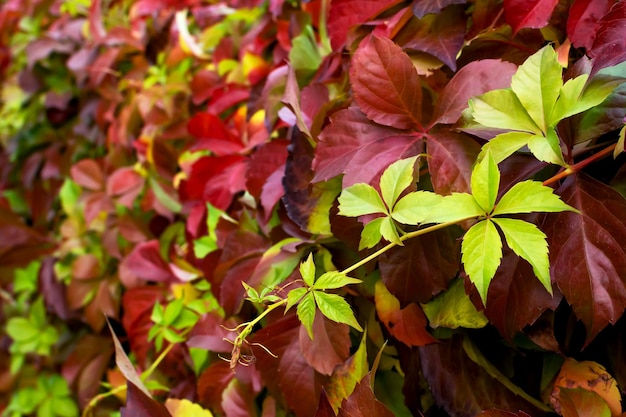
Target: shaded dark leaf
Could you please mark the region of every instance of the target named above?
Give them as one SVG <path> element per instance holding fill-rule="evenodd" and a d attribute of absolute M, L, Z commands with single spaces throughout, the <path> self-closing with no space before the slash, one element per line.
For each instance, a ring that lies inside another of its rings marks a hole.
<path fill-rule="evenodd" d="M 149 241 L 140 243 L 133 248 L 133 250 L 123 261 L 125 268 L 139 278 L 148 281 L 169 282 L 178 281 L 170 268 L 168 263 L 161 257 L 160 250 L 160 245 L 158 240 L 151 240 Z"/>
<path fill-rule="evenodd" d="M 626 37 L 623 36 L 626 23 L 626 3 L 621 1 L 614 4 L 610 10 L 598 23 L 596 36 L 592 46 L 588 53 L 593 60 L 593 66 L 592 75 L 601 69 L 618 64 L 626 60 Z"/>
<path fill-rule="evenodd" d="M 504 0 L 504 14 L 506 22 L 512 27 L 515 33 L 524 28 L 541 28 L 547 25 L 552 13 L 559 0 Z"/>
<path fill-rule="evenodd" d="M 377 399 L 370 385 L 371 374 L 367 374 L 357 385 L 355 389 L 348 399 L 344 400 L 340 409 L 337 417 L 393 417 L 394 415 L 384 404 Z"/>
<path fill-rule="evenodd" d="M 470 187 L 470 180 L 472 168 L 480 151 L 480 145 L 468 135 L 441 129 L 432 132 L 428 140 L 427 146 L 429 157 L 427 160 L 434 191 L 439 194 L 446 195 L 456 192 L 471 192 Z"/>
<path fill-rule="evenodd" d="M 317 371 L 322 374 L 331 375 L 336 366 L 342 364 L 349 357 L 351 344 L 349 333 L 349 326 L 329 320 L 323 316 L 321 312 L 317 309 L 313 325 L 313 340 L 311 340 L 304 326 L 300 326 L 299 336 L 300 346 L 304 357 L 309 364 Z"/>
<path fill-rule="evenodd" d="M 323 389 L 320 397 L 320 401 L 316 412 L 314 417 L 335 417 L 335 413 L 329 401 L 325 391 Z"/>
<path fill-rule="evenodd" d="M 138 388 L 131 382 L 127 380 L 127 397 L 126 406 L 120 409 L 122 417 L 172 417 L 171 415 L 165 406 L 151 398 Z"/>
<path fill-rule="evenodd" d="M 413 12 L 416 17 L 421 19 L 426 15 L 432 13 L 438 13 L 447 6 L 455 4 L 465 4 L 468 2 L 465 0 L 421 0 L 413 2 Z"/>
<path fill-rule="evenodd" d="M 583 47 L 589 50 L 592 46 L 596 37 L 599 18 L 600 19 L 608 12 L 610 7 L 615 2 L 612 0 L 576 0 L 572 5 L 569 12 L 567 23 L 567 34 L 572 43 L 576 47 Z"/>

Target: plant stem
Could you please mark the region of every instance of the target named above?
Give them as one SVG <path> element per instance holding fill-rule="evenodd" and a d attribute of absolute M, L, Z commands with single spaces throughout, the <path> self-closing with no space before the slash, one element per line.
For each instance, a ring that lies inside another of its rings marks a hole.
<path fill-rule="evenodd" d="M 585 167 L 596 161 L 601 159 L 607 156 L 614 151 L 617 144 L 615 143 L 579 162 L 570 166 L 552 177 L 543 182 L 543 185 L 548 185 L 568 176 L 578 172 Z"/>

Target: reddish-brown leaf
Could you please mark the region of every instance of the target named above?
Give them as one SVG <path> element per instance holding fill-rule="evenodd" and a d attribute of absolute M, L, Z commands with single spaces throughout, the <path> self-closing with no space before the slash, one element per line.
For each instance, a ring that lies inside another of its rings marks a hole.
<path fill-rule="evenodd" d="M 210 365 L 207 369 L 203 371 L 198 380 L 197 385 L 197 393 L 199 401 L 203 406 L 217 411 L 221 410 L 222 396 L 224 391 L 233 378 L 236 376 L 230 368 L 229 362 L 223 361 L 216 361 Z"/>
<path fill-rule="evenodd" d="M 439 194 L 446 195 L 456 192 L 471 192 L 470 187 L 470 179 L 473 165 L 480 150 L 480 145 L 468 135 L 454 132 L 449 130 L 440 129 L 432 132 L 428 139 L 427 146 L 429 158 L 427 160 L 432 183 L 435 192 Z"/>
<path fill-rule="evenodd" d="M 626 2 L 621 1 L 614 4 L 607 14 L 599 20 L 595 39 L 591 48 L 587 54 L 593 59 L 593 66 L 592 75 L 603 68 L 616 65 L 626 60 L 626 36 L 624 36 L 624 27 L 626 24 Z"/>
<path fill-rule="evenodd" d="M 421 19 L 426 15 L 432 13 L 438 13 L 445 8 L 450 5 L 457 4 L 466 4 L 468 0 L 422 0 L 413 2 L 413 12 L 415 16 Z"/>
<path fill-rule="evenodd" d="M 339 323 L 326 319 L 319 310 L 316 313 L 313 325 L 313 340 L 311 340 L 304 326 L 300 326 L 299 336 L 300 346 L 304 357 L 309 364 L 317 371 L 322 374 L 331 375 L 336 366 L 342 364 L 348 357 L 350 353 L 351 342 L 349 334 L 349 328 L 346 324 Z"/>
<path fill-rule="evenodd" d="M 436 103 L 432 124 L 454 124 L 459 118 L 463 110 L 468 107 L 468 101 L 471 97 L 479 95 L 491 90 L 510 87 L 511 79 L 518 67 L 510 62 L 497 59 L 485 59 L 471 62 L 459 70 L 444 88 Z"/>
<path fill-rule="evenodd" d="M 344 174 L 342 185 L 346 187 L 361 182 L 370 183 L 379 176 L 381 172 L 396 160 L 416 155 L 422 151 L 423 147 L 422 140 L 412 133 L 376 124 L 372 122 L 357 108 L 352 107 L 338 112 L 331 116 L 331 123 L 325 128 L 320 136 L 320 141 L 315 151 L 315 157 L 313 164 L 315 175 L 311 181 L 315 182 L 327 180 L 339 175 Z"/>
<path fill-rule="evenodd" d="M 456 56 L 463 46 L 465 41 L 465 34 L 467 26 L 467 19 L 464 6 L 449 6 L 436 14 L 430 14 L 419 19 L 415 18 L 405 25 L 394 39 L 399 44 L 405 49 L 411 49 L 428 53 L 439 59 L 451 69 L 456 72 Z"/>
<path fill-rule="evenodd" d="M 172 272 L 168 263 L 161 257 L 160 250 L 160 245 L 158 240 L 151 240 L 149 241 L 140 243 L 134 247 L 131 253 L 123 261 L 125 268 L 139 278 L 147 281 L 170 282 L 178 281 Z"/>
<path fill-rule="evenodd" d="M 434 295 L 447 288 L 448 282 L 458 273 L 460 258 L 458 245 L 449 230 L 444 230 L 426 234 L 406 241 L 405 246 L 393 248 L 379 257 L 379 266 L 382 279 L 388 289 L 399 301 L 401 306 L 404 307 L 416 302 L 424 303 L 430 300 Z"/>
<path fill-rule="evenodd" d="M 162 404 L 151 398 L 138 388 L 131 382 L 127 380 L 127 395 L 126 406 L 120 409 L 122 417 L 172 417 L 166 407 Z"/>
<path fill-rule="evenodd" d="M 238 323 L 233 319 L 224 320 L 221 316 L 215 313 L 208 313 L 203 315 L 193 328 L 188 337 L 187 344 L 189 347 L 200 348 L 214 352 L 230 352 L 232 349 L 232 344 L 227 340 L 234 340 L 236 334 L 228 329 L 234 329 Z"/>
<path fill-rule="evenodd" d="M 545 231 L 549 238 L 550 262 L 553 277 L 560 290 L 571 305 L 576 315 L 587 327 L 587 344 L 609 323 L 614 323 L 621 317 L 626 305 L 626 201 L 618 192 L 606 185 L 595 180 L 584 174 L 577 174 L 569 177 L 557 191 L 564 201 L 581 211 L 581 214 L 565 212 L 548 216 Z"/>
<path fill-rule="evenodd" d="M 522 411 L 518 412 L 518 413 L 506 411 L 498 409 L 492 409 L 490 410 L 486 410 L 481 413 L 476 417 L 531 417 L 526 413 Z"/>
<path fill-rule="evenodd" d="M 370 36 L 366 41 L 362 42 L 352 59 L 352 64 L 350 70 L 350 79 L 356 102 L 368 118 L 380 124 L 400 129 L 422 129 L 422 94 L 420 81 L 414 66 L 409 56 L 395 43 L 389 39 Z"/>
<path fill-rule="evenodd" d="M 370 382 L 371 374 L 367 374 L 357 385 L 353 392 L 342 404 L 337 417 L 393 417 L 394 414 L 381 402 L 377 399 L 371 387 Z"/>
<path fill-rule="evenodd" d="M 107 178 L 106 187 L 107 194 L 112 197 L 117 197 L 118 201 L 128 207 L 131 207 L 144 185 L 144 178 L 131 167 L 123 167 L 118 169 Z"/>
<path fill-rule="evenodd" d="M 325 391 L 323 389 L 320 397 L 320 401 L 316 412 L 314 417 L 335 417 L 335 413 L 329 401 Z"/>
<path fill-rule="evenodd" d="M 504 0 L 504 14 L 506 22 L 512 27 L 515 33 L 524 28 L 541 28 L 547 25 L 552 13 L 559 0 Z"/>
<path fill-rule="evenodd" d="M 583 47 L 589 50 L 592 46 L 597 34 L 598 21 L 608 12 L 610 7 L 615 2 L 612 0 L 575 0 L 570 9 L 567 22 L 567 34 L 572 43 L 576 47 Z"/>
<path fill-rule="evenodd" d="M 249 172 L 247 176 L 246 188 L 255 197 L 260 198 L 264 186 L 267 182 L 269 177 L 281 167 L 285 164 L 287 157 L 287 148 L 288 142 L 285 140 L 275 140 L 266 144 L 259 146 L 251 156 L 249 162 Z M 282 185 L 279 190 L 282 192 Z"/>
<path fill-rule="evenodd" d="M 95 191 L 103 189 L 105 180 L 103 171 L 100 165 L 94 159 L 84 159 L 71 166 L 71 175 L 73 180 L 78 184 L 90 190 L 94 190 Z"/>

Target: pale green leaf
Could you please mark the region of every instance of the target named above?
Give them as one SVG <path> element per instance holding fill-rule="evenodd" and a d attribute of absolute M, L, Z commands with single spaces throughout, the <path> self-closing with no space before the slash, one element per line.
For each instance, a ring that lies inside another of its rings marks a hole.
<path fill-rule="evenodd" d="M 362 280 L 350 277 L 338 271 L 328 271 L 321 275 L 317 280 L 313 286 L 313 289 L 320 290 L 334 289 L 341 288 L 348 285 L 354 284 L 358 284 L 362 282 Z"/>
<path fill-rule="evenodd" d="M 564 160 L 560 146 L 560 141 L 554 129 L 553 128 L 549 128 L 546 136 L 538 135 L 532 136 L 528 142 L 529 149 L 538 160 L 566 167 L 567 165 Z"/>
<path fill-rule="evenodd" d="M 387 217 L 382 218 L 382 221 L 380 225 L 380 230 L 382 237 L 386 239 L 387 241 L 395 243 L 399 245 L 403 245 L 402 241 L 400 240 L 396 226 L 394 222 L 388 215 Z"/>
<path fill-rule="evenodd" d="M 498 218 L 492 219 L 501 229 L 505 237 L 507 244 L 516 254 L 530 263 L 536 276 L 550 294 L 552 294 L 552 289 L 549 270 L 548 247 L 546 239 L 546 235 L 533 224 L 518 219 Z"/>
<path fill-rule="evenodd" d="M 301 78 L 307 79 L 315 74 L 323 58 L 320 56 L 319 49 L 315 41 L 315 36 L 310 25 L 307 25 L 301 32 L 300 34 L 292 39 L 292 47 L 289 53 L 289 61 L 297 75 Z"/>
<path fill-rule="evenodd" d="M 313 234 L 322 235 L 332 235 L 330 224 L 329 215 L 331 208 L 334 206 L 337 195 L 341 192 L 341 177 L 337 176 L 327 181 L 316 182 L 311 188 L 310 201 L 317 201 L 311 210 L 308 222 L 306 226 L 306 231 Z"/>
<path fill-rule="evenodd" d="M 471 178 L 471 184 L 472 194 L 477 202 L 482 208 L 487 213 L 491 211 L 495 203 L 499 187 L 500 177 L 500 173 L 497 164 L 489 152 L 487 152 L 484 158 L 473 167 Z"/>
<path fill-rule="evenodd" d="M 382 238 L 381 229 L 381 225 L 385 217 L 381 217 L 373 220 L 364 226 L 364 228 L 361 234 L 361 237 L 359 245 L 359 251 L 366 248 L 371 248 L 378 244 Z"/>
<path fill-rule="evenodd" d="M 472 116 L 475 121 L 485 126 L 502 129 L 541 133 L 541 129 L 537 126 L 528 114 L 513 91 L 509 89 L 491 90 L 483 95 L 469 99 L 469 105 L 472 111 Z"/>
<path fill-rule="evenodd" d="M 422 223 L 433 223 L 456 222 L 463 220 L 486 215 L 485 211 L 479 205 L 471 194 L 463 193 L 453 193 L 450 195 L 444 196 L 439 204 L 426 216 Z"/>
<path fill-rule="evenodd" d="M 551 212 L 572 211 L 577 212 L 576 209 L 564 203 L 559 196 L 553 193 L 553 189 L 543 185 L 539 181 L 528 180 L 517 183 L 506 192 L 496 205 L 493 215 L 539 212 Z"/>
<path fill-rule="evenodd" d="M 300 321 L 305 328 L 311 340 L 313 340 L 313 326 L 315 315 L 316 309 L 315 304 L 315 300 L 313 296 L 313 293 L 309 292 L 301 300 L 297 307 L 297 315 Z"/>
<path fill-rule="evenodd" d="M 615 89 L 619 85 L 624 81 L 622 77 L 618 77 L 603 75 L 596 75 L 587 85 L 588 75 L 584 74 L 566 82 L 561 92 L 561 96 L 557 102 L 553 116 L 552 126 L 554 126 L 561 120 L 565 118 L 585 111 L 602 103 Z M 564 91 L 570 82 L 574 85 L 568 87 L 569 91 Z"/>
<path fill-rule="evenodd" d="M 527 145 L 529 140 L 535 135 L 531 133 L 514 131 L 513 132 L 509 132 L 498 135 L 492 139 L 483 146 L 477 159 L 479 161 L 483 160 L 487 152 L 491 153 L 496 163 L 498 164 L 510 156 L 515 152 Z"/>
<path fill-rule="evenodd" d="M 291 290 L 287 295 L 287 303 L 285 308 L 285 312 L 295 305 L 307 294 L 308 290 L 307 288 L 299 287 L 301 288 L 296 288 Z"/>
<path fill-rule="evenodd" d="M 356 319 L 350 306 L 344 298 L 336 294 L 330 294 L 319 291 L 314 291 L 313 294 L 318 307 L 324 316 L 333 321 L 346 324 L 354 328 L 359 331 L 364 331 Z"/>
<path fill-rule="evenodd" d="M 586 82 L 588 78 L 588 74 L 584 74 L 569 80 L 561 88 L 560 94 L 549 120 L 549 126 L 555 126 L 560 121 L 565 118 L 585 110 L 585 108 L 579 111 L 576 109 Z"/>
<path fill-rule="evenodd" d="M 624 145 L 626 138 L 626 126 L 624 126 L 620 131 L 618 140 L 613 154 L 614 158 L 617 158 L 620 154 L 624 152 Z"/>
<path fill-rule="evenodd" d="M 314 285 L 315 277 L 315 264 L 313 259 L 313 255 L 314 254 L 310 253 L 306 260 L 301 263 L 299 269 L 301 275 L 304 281 L 309 287 Z"/>
<path fill-rule="evenodd" d="M 455 279 L 448 289 L 434 298 L 432 301 L 422 305 L 423 310 L 429 321 L 430 327 L 434 328 L 443 327 L 453 329 L 461 327 L 468 328 L 480 328 L 484 327 L 488 324 L 488 320 L 482 311 L 478 311 L 465 292 L 463 281 L 462 279 Z"/>
<path fill-rule="evenodd" d="M 384 201 L 389 208 L 393 207 L 401 193 L 414 182 L 414 167 L 417 157 L 413 157 L 394 162 L 382 173 L 380 180 L 380 187 L 382 196 Z"/>
<path fill-rule="evenodd" d="M 557 59 L 557 55 L 552 46 L 548 45 L 529 57 L 518 69 L 512 78 L 511 87 L 530 116 L 544 133 L 550 124 L 548 119 L 552 113 L 562 86 L 562 68 Z"/>
<path fill-rule="evenodd" d="M 502 255 L 502 243 L 497 230 L 491 221 L 487 219 L 476 224 L 469 229 L 464 235 L 461 249 L 462 251 L 462 260 L 465 271 L 468 275 L 471 282 L 475 285 L 485 306 L 489 285 L 495 274 L 500 264 Z"/>
<path fill-rule="evenodd" d="M 400 199 L 394 207 L 391 216 L 397 221 L 404 224 L 412 225 L 416 225 L 423 222 L 426 217 L 433 211 L 434 207 L 440 203 L 442 199 L 442 195 L 427 191 L 418 191 L 416 192 L 411 192 Z"/>
<path fill-rule="evenodd" d="M 339 197 L 339 215 L 356 217 L 368 214 L 379 213 L 387 214 L 387 209 L 379 194 L 374 188 L 367 184 L 359 183 L 346 188 L 342 191 Z"/>

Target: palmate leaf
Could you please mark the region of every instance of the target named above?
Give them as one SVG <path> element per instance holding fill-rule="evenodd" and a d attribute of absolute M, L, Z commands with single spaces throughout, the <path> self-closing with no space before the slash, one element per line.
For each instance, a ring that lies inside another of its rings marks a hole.
<path fill-rule="evenodd" d="M 367 184 L 359 183 L 346 188 L 342 191 L 339 197 L 339 214 L 346 216 L 356 217 L 368 214 L 380 213 L 387 214 L 387 209 L 378 192 L 371 186 Z"/>
<path fill-rule="evenodd" d="M 382 173 L 380 180 L 380 186 L 382 197 L 388 208 L 393 208 L 401 193 L 414 182 L 413 171 L 414 173 L 414 167 L 417 157 L 413 157 L 394 162 Z"/>
<path fill-rule="evenodd" d="M 539 212 L 553 212 L 570 211 L 577 212 L 577 210 L 563 202 L 558 195 L 554 194 L 551 188 L 543 185 L 538 181 L 527 180 L 516 184 L 498 201 L 492 215 L 513 214 Z"/>
<path fill-rule="evenodd" d="M 471 282 L 475 285 L 484 304 L 486 304 L 487 294 L 490 282 L 493 278 L 498 267 L 502 256 L 502 243 L 499 235 L 492 221 L 488 219 L 475 224 L 468 230 L 463 238 L 462 247 L 462 262 Z"/>

